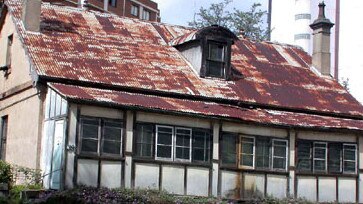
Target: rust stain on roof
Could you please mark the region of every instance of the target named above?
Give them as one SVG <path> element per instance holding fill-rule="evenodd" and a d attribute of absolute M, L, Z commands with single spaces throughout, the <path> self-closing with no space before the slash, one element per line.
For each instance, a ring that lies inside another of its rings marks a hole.
<path fill-rule="evenodd" d="M 184 100 L 175 98 L 161 97 L 117 91 L 99 89 L 60 84 L 51 84 L 50 86 L 63 96 L 70 99 L 76 100 L 80 100 L 99 103 L 105 103 L 130 107 L 141 108 L 151 110 L 159 110 L 163 111 L 184 113 L 223 118 L 235 119 L 247 122 L 252 122 L 266 124 L 271 124 L 281 126 L 287 126 L 309 128 L 329 128 L 355 130 L 363 130 L 363 120 L 358 120 L 344 119 L 331 117 L 281 111 L 258 109 L 248 109 L 235 106 L 218 104 L 218 103 L 188 100 Z"/>
<path fill-rule="evenodd" d="M 193 39 L 193 30 L 188 28 L 157 23 L 146 22 L 93 11 L 85 11 L 70 7 L 53 5 L 46 3 L 42 3 L 41 26 L 41 33 L 25 32 L 21 20 L 21 0 L 10 0 L 6 3 L 24 42 L 38 75 L 42 76 L 86 82 L 93 82 L 127 88 L 135 88 L 154 91 L 237 101 L 244 103 L 300 110 L 305 110 L 348 115 L 363 116 L 363 107 L 341 86 L 333 79 L 318 76 L 310 70 L 311 58 L 308 54 L 296 47 L 263 42 L 254 42 L 247 39 L 241 39 L 236 41 L 232 48 L 232 64 L 235 70 L 245 77 L 230 81 L 203 78 L 199 77 L 176 49 L 168 44 L 181 43 Z"/>

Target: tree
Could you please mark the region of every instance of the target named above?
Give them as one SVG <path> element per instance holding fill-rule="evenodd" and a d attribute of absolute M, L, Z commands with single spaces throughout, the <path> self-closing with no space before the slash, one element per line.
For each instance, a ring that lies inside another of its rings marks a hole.
<path fill-rule="evenodd" d="M 264 24 L 263 19 L 267 12 L 260 9 L 261 4 L 255 2 L 251 7 L 249 11 L 242 11 L 234 8 L 232 12 L 227 11 L 226 8 L 233 0 L 223 0 L 221 3 L 211 4 L 209 8 L 205 8 L 201 7 L 198 13 L 196 13 L 193 21 L 189 22 L 189 26 L 196 28 L 200 28 L 212 25 L 214 24 L 229 28 L 233 32 L 237 35 L 241 34 L 245 37 L 256 41 L 267 40 L 268 35 L 270 31 L 266 27 Z"/>

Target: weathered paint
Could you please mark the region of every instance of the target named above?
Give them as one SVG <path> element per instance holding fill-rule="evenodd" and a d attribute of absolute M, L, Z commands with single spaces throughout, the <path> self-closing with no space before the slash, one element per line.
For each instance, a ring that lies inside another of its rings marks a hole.
<path fill-rule="evenodd" d="M 319 202 L 332 202 L 336 201 L 336 178 L 332 177 L 333 178 L 325 177 L 320 177 L 318 178 L 319 182 L 318 186 L 319 190 Z"/>
<path fill-rule="evenodd" d="M 66 147 L 66 164 L 65 169 L 65 188 L 73 188 L 74 182 L 73 184 L 73 180 L 74 174 L 77 172 L 74 172 L 74 162 L 76 154 L 76 147 L 77 149 L 76 142 L 76 138 L 77 132 L 76 134 L 77 126 L 77 116 L 78 106 L 74 104 L 70 104 L 69 107 L 69 121 L 68 119 L 69 126 L 67 142 Z"/>
<path fill-rule="evenodd" d="M 77 162 L 78 167 L 77 178 L 77 184 L 80 185 L 90 186 L 97 187 L 98 183 L 98 160 L 78 159 L 78 164 Z"/>
<path fill-rule="evenodd" d="M 240 190 L 238 183 L 240 183 L 240 173 L 235 172 L 231 171 L 221 171 L 221 195 L 222 197 L 231 198 L 238 198 L 240 193 L 239 194 Z"/>
<path fill-rule="evenodd" d="M 316 185 L 317 187 L 317 181 L 315 177 L 306 177 L 298 176 L 297 179 L 297 197 L 302 198 L 304 198 L 310 201 L 315 202 L 317 201 L 317 190 Z"/>
<path fill-rule="evenodd" d="M 287 195 L 287 186 L 288 180 L 286 176 L 281 176 L 269 174 L 267 176 L 267 190 L 266 194 L 281 199 L 286 197 Z"/>
<path fill-rule="evenodd" d="M 163 165 L 162 170 L 162 189 L 172 193 L 179 194 L 184 194 L 184 173 L 185 175 L 184 167 L 171 166 Z"/>
<path fill-rule="evenodd" d="M 123 113 L 121 110 L 115 109 L 107 108 L 92 106 L 83 105 L 81 106 L 80 107 L 80 114 L 83 116 L 101 117 L 105 118 L 116 119 L 123 119 Z"/>
<path fill-rule="evenodd" d="M 159 165 L 151 164 L 145 164 L 137 163 L 136 162 L 134 172 L 135 170 L 135 188 L 142 188 L 159 189 Z"/>
<path fill-rule="evenodd" d="M 358 187 L 359 193 L 359 203 L 363 203 L 363 192 L 362 194 L 363 190 L 363 173 L 360 173 L 359 176 L 359 189 Z"/>
<path fill-rule="evenodd" d="M 101 174 L 100 185 L 101 187 L 114 188 L 120 188 L 121 186 L 121 162 L 103 161 L 101 161 Z"/>
<path fill-rule="evenodd" d="M 257 126 L 251 125 L 247 125 L 239 123 L 237 123 L 223 122 L 222 129 L 222 131 L 239 133 L 243 134 L 254 135 L 266 136 L 275 137 L 285 138 L 288 136 L 288 132 L 286 129 L 270 128 Z"/>
<path fill-rule="evenodd" d="M 291 130 L 289 132 L 289 151 L 288 158 L 289 158 L 288 162 L 289 164 L 288 169 L 289 175 L 288 180 L 289 184 L 288 193 L 289 196 L 294 197 L 295 195 L 295 167 L 295 154 L 296 136 L 296 132 Z"/>
<path fill-rule="evenodd" d="M 188 167 L 187 170 L 187 192 L 185 192 L 189 195 L 204 196 L 208 196 L 209 182 L 209 169 L 203 168 Z"/>
<path fill-rule="evenodd" d="M 252 174 L 244 173 L 243 176 L 242 182 L 244 182 L 243 196 L 244 199 L 249 199 L 259 197 L 264 197 L 265 193 L 265 175 L 261 174 Z"/>
<path fill-rule="evenodd" d="M 42 171 L 44 176 L 43 180 L 43 184 L 45 188 L 50 188 L 50 183 L 51 163 L 52 153 L 51 155 L 53 141 L 53 137 L 48 137 L 50 138 L 45 137 L 45 135 L 49 135 L 53 133 L 54 123 L 54 121 L 46 121 L 45 123 L 44 121 L 43 133 L 44 137 L 42 139 L 42 147 L 41 162 L 40 167 Z"/>
<path fill-rule="evenodd" d="M 346 142 L 356 143 L 356 135 L 347 133 L 328 133 L 320 132 L 314 131 L 316 132 L 306 131 L 299 131 L 298 133 L 298 137 L 297 139 L 316 140 L 327 141 L 342 142 L 342 139 L 343 137 L 344 139 L 343 141 Z"/>
<path fill-rule="evenodd" d="M 342 177 L 338 178 L 338 202 L 343 203 L 355 203 L 356 201 L 356 179 L 352 178 L 340 178 Z"/>
<path fill-rule="evenodd" d="M 133 163 L 131 156 L 125 156 L 125 187 L 127 188 L 131 188 L 132 186 L 132 182 L 131 178 L 132 172 L 132 161 Z"/>
<path fill-rule="evenodd" d="M 136 115 L 136 121 L 139 122 L 144 122 L 155 123 L 156 121 L 160 124 L 165 124 L 181 126 L 189 127 L 202 128 L 209 129 L 210 127 L 210 122 L 206 119 L 194 118 L 196 117 L 190 118 L 192 117 L 178 116 L 168 115 L 162 114 L 150 113 L 138 111 Z"/>

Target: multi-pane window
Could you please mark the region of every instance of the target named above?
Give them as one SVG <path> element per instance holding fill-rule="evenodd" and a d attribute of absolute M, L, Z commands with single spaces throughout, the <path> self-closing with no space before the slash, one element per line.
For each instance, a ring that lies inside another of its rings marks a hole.
<path fill-rule="evenodd" d="M 222 137 L 221 146 L 221 154 L 222 164 L 225 165 L 235 165 L 237 160 L 236 159 L 237 150 L 236 149 L 237 139 L 236 135 L 227 133 L 223 133 Z"/>
<path fill-rule="evenodd" d="M 162 125 L 142 124 L 136 124 L 136 146 L 135 152 L 137 157 L 147 158 L 151 158 L 155 155 L 155 159 L 164 160 L 188 162 L 210 162 L 210 133 L 208 130 L 169 126 Z M 154 155 L 153 151 L 153 146 L 155 151 Z M 155 141 L 155 146 L 153 142 L 153 141 Z"/>
<path fill-rule="evenodd" d="M 238 165 L 243 166 L 250 167 L 254 167 L 254 149 L 255 139 L 252 137 L 241 137 L 240 150 L 240 164 Z"/>
<path fill-rule="evenodd" d="M 137 124 L 136 127 L 136 147 L 135 145 L 136 151 L 136 155 L 140 157 L 152 157 L 153 153 L 153 149 L 154 145 L 153 141 L 154 137 L 154 129 L 153 125 L 149 124 Z"/>
<path fill-rule="evenodd" d="M 145 9 L 144 9 L 142 13 L 142 19 L 145 20 L 150 20 L 150 11 L 149 11 Z"/>
<path fill-rule="evenodd" d="M 8 67 L 7 73 L 10 73 L 11 63 L 11 53 L 13 42 L 13 34 L 12 34 L 8 36 L 8 40 L 6 54 L 6 64 Z"/>
<path fill-rule="evenodd" d="M 131 6 L 131 12 L 130 10 L 131 15 L 136 16 L 138 16 L 138 12 L 139 10 L 138 6 L 132 5 Z"/>
<path fill-rule="evenodd" d="M 287 168 L 288 143 L 287 140 L 278 139 L 274 139 L 267 137 L 238 136 L 237 134 L 223 133 L 221 142 L 222 146 L 222 153 L 221 157 L 223 165 L 236 166 L 236 157 L 238 154 L 238 166 L 242 168 L 258 169 L 265 170 L 281 170 L 285 171 Z M 239 147 L 238 152 L 236 152 L 236 143 Z M 239 138 L 239 141 L 236 139 Z"/>
<path fill-rule="evenodd" d="M 300 172 L 333 173 L 356 173 L 357 152 L 355 144 L 347 144 L 335 142 L 315 142 L 303 140 L 299 140 L 297 144 L 297 168 Z"/>
<path fill-rule="evenodd" d="M 208 52 L 206 64 L 206 76 L 223 78 L 225 75 L 225 62 L 226 56 L 225 58 L 226 49 L 226 45 L 219 43 L 211 41 L 208 44 Z"/>
<path fill-rule="evenodd" d="M 121 121 L 108 119 L 94 118 L 89 118 L 83 117 L 80 121 L 81 150 L 81 152 L 86 153 L 91 153 L 100 155 L 104 154 L 117 155 L 121 155 L 122 135 L 123 130 Z"/>
<path fill-rule="evenodd" d="M 326 169 L 327 163 L 327 143 L 321 142 L 314 142 L 313 147 L 313 170 L 316 172 L 324 172 L 328 169 Z"/>
<path fill-rule="evenodd" d="M 272 140 L 272 148 L 273 154 L 272 165 L 273 169 L 275 169 L 286 170 L 287 160 L 287 141 L 285 140 Z"/>

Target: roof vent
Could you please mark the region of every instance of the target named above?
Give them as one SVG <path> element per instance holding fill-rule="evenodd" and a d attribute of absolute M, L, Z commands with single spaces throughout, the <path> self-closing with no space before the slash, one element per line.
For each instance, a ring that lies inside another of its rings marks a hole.
<path fill-rule="evenodd" d="M 40 31 L 40 24 L 41 4 L 41 0 L 25 0 L 23 1 L 22 10 L 22 19 L 25 29 L 25 30 L 29 31 L 38 32 Z"/>

